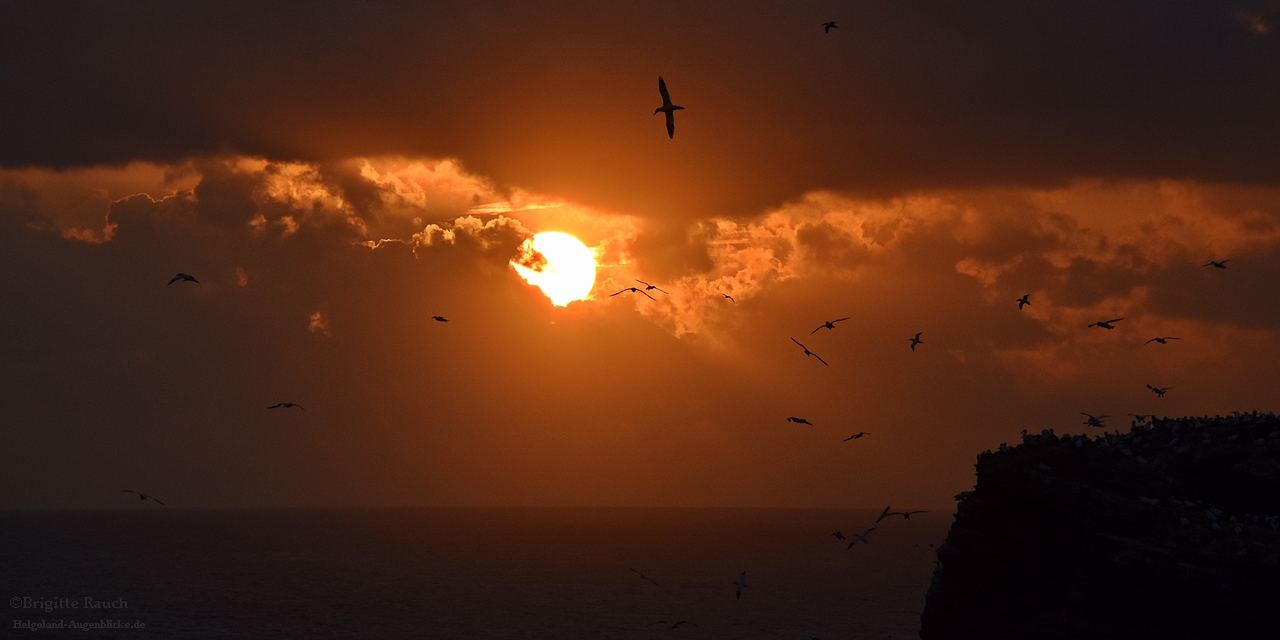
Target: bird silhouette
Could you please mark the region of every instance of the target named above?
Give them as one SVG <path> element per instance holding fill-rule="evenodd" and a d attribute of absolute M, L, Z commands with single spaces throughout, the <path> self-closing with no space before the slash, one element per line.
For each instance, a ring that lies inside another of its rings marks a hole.
<path fill-rule="evenodd" d="M 1024 306 L 1032 304 L 1029 301 L 1029 294 L 1025 294 L 1025 295 L 1016 300 L 1020 311 Z"/>
<path fill-rule="evenodd" d="M 655 110 L 654 115 L 660 112 L 666 113 L 666 128 L 670 138 L 674 137 L 675 122 L 674 119 L 674 111 L 685 109 L 682 106 L 674 105 L 671 101 L 667 87 L 663 78 L 659 76 L 659 89 L 663 102 L 662 106 Z"/>
<path fill-rule="evenodd" d="M 914 352 L 915 348 L 918 344 L 922 344 L 923 342 L 920 338 L 923 332 L 917 332 L 914 337 L 910 339 L 910 346 L 912 351 Z"/>
<path fill-rule="evenodd" d="M 1167 344 L 1167 340 L 1177 340 L 1181 338 L 1169 336 L 1165 336 L 1163 337 L 1155 337 L 1145 342 L 1144 344 L 1148 344 L 1152 342 L 1156 342 L 1160 344 Z"/>
<path fill-rule="evenodd" d="M 878 523 L 890 514 L 891 510 L 891 506 L 886 506 L 885 508 L 877 518 L 876 521 Z"/>
<path fill-rule="evenodd" d="M 745 576 L 746 572 L 744 569 L 736 581 L 730 583 L 735 585 L 736 599 L 740 599 L 743 591 L 747 586 L 745 582 Z"/>
<path fill-rule="evenodd" d="M 1171 387 L 1166 387 L 1162 388 L 1153 386 L 1148 384 L 1147 388 L 1153 391 L 1158 397 L 1163 398 L 1165 394 Z"/>
<path fill-rule="evenodd" d="M 161 501 L 153 496 L 148 495 L 137 491 L 131 490 L 121 490 L 121 492 L 132 493 L 138 495 L 141 501 L 152 500 L 163 507 L 166 504 Z"/>
<path fill-rule="evenodd" d="M 793 338 L 791 338 L 796 344 L 802 347 L 806 356 L 810 356 L 814 357 L 825 365 L 829 364 L 816 354 L 812 352 L 806 347 L 802 344 L 797 341 Z"/>
<path fill-rule="evenodd" d="M 1213 260 L 1201 266 L 1210 266 L 1215 267 L 1221 269 L 1226 269 L 1227 267 L 1225 263 L 1235 259 L 1223 259 L 1225 260 L 1215 261 Z"/>
<path fill-rule="evenodd" d="M 841 531 L 837 531 L 830 535 L 840 540 L 847 540 L 846 536 L 843 535 Z"/>
<path fill-rule="evenodd" d="M 866 432 L 861 431 L 843 440 L 844 443 L 851 440 L 858 439 L 866 435 L 870 435 Z"/>
<path fill-rule="evenodd" d="M 670 624 L 665 621 L 658 621 L 654 624 L 659 624 L 668 625 L 668 629 L 673 631 L 674 630 L 681 625 L 687 624 L 695 627 L 699 626 L 697 624 L 689 621 L 681 620 L 674 623 L 670 623 Z"/>
<path fill-rule="evenodd" d="M 294 407 L 305 410 L 305 409 L 302 405 L 291 402 L 282 402 L 268 407 L 268 409 L 283 408 L 294 408 Z"/>
<path fill-rule="evenodd" d="M 867 537 L 871 531 L 875 530 L 877 527 L 871 527 L 859 534 L 855 534 L 853 538 L 845 550 L 851 550 L 853 546 L 860 542 L 864 544 L 869 544 Z"/>
<path fill-rule="evenodd" d="M 808 425 L 813 426 L 811 422 L 806 419 L 792 416 L 787 418 L 787 422 L 800 424 L 804 424 Z"/>
<path fill-rule="evenodd" d="M 450 321 L 446 318 L 442 316 L 434 315 L 436 316 L 432 316 L 432 319 L 436 321 L 442 323 L 446 323 Z"/>
<path fill-rule="evenodd" d="M 1114 329 L 1113 323 L 1123 320 L 1123 318 L 1118 318 L 1109 320 L 1099 321 L 1086 326 L 1090 328 L 1096 326 L 1105 329 L 1110 330 Z"/>
<path fill-rule="evenodd" d="M 736 302 L 736 300 L 731 296 L 727 294 L 722 294 L 723 297 L 727 299 L 731 302 Z"/>
<path fill-rule="evenodd" d="M 636 281 L 642 284 L 646 285 L 646 291 L 651 290 L 656 290 L 665 294 L 669 294 L 669 293 L 655 285 L 636 279 Z"/>
<path fill-rule="evenodd" d="M 839 318 L 840 319 L 830 320 L 825 322 L 821 325 L 814 329 L 811 333 L 811 335 L 824 328 L 831 330 L 835 329 L 834 323 L 847 320 L 849 319 L 849 317 Z"/>
<path fill-rule="evenodd" d="M 1103 415 L 1096 416 L 1082 412 L 1080 414 L 1086 416 L 1086 420 L 1083 424 L 1086 426 L 1090 426 L 1104 428 L 1105 426 L 1104 421 L 1111 416 Z"/>
<path fill-rule="evenodd" d="M 629 291 L 635 293 L 639 293 L 646 296 L 652 300 L 657 300 L 643 290 L 635 287 L 629 287 L 621 290 L 620 291 L 610 295 L 610 297 L 613 297 Z"/>
<path fill-rule="evenodd" d="M 200 283 L 195 277 L 185 273 L 178 273 L 168 282 L 168 286 L 172 284 L 179 281 L 192 282 L 198 284 Z"/>
<path fill-rule="evenodd" d="M 836 22 L 831 21 L 823 23 L 824 33 L 829 33 L 830 29 L 835 28 L 839 28 Z"/>
<path fill-rule="evenodd" d="M 629 569 L 637 574 L 642 579 L 648 581 L 652 583 L 656 586 L 661 587 L 658 583 L 637 570 L 633 568 Z"/>
<path fill-rule="evenodd" d="M 912 514 L 928 512 L 925 510 L 912 510 L 914 511 L 895 512 L 891 512 L 884 514 L 885 517 L 895 515 L 899 515 L 903 516 L 904 520 L 909 520 Z"/>

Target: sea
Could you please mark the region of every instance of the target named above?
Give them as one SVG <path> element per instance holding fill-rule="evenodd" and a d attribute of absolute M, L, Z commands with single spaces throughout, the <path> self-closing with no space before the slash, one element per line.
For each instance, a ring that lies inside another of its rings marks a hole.
<path fill-rule="evenodd" d="M 936 511 L 874 522 L 879 511 L 792 509 L 649 509 L 499 508 L 228 510 L 180 509 L 148 504 L 125 510 L 0 512 L 0 594 L 8 607 L 0 638 L 228 638 L 651 639 L 674 638 L 872 640 L 919 637 L 920 615 L 937 556 L 934 548 L 945 536 L 953 515 Z M 832 533 L 854 534 L 877 527 L 852 550 Z M 734 583 L 744 570 L 746 586 L 739 599 Z"/>

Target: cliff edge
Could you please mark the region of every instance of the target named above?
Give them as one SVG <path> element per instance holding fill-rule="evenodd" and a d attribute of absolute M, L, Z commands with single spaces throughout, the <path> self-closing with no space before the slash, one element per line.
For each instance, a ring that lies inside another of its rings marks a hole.
<path fill-rule="evenodd" d="M 1152 419 L 1134 424 L 1129 432 L 1086 435 L 1025 434 L 1021 445 L 982 453 L 978 459 L 975 490 L 961 494 L 953 526 L 938 553 L 938 563 L 922 615 L 921 640 L 995 639 L 1280 638 L 1280 417 L 1256 413 L 1210 418 Z"/>

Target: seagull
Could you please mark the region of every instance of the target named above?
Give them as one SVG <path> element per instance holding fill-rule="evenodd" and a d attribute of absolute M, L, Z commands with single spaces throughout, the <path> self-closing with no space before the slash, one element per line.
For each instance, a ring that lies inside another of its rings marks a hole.
<path fill-rule="evenodd" d="M 913 352 L 915 349 L 916 345 L 924 343 L 920 338 L 922 332 L 917 332 L 914 337 L 910 339 L 910 345 Z"/>
<path fill-rule="evenodd" d="M 825 365 L 828 365 L 821 357 L 814 353 L 810 351 L 802 344 L 797 341 L 793 338 L 791 338 L 796 344 L 802 347 L 806 356 L 812 356 L 816 358 Z"/>
<path fill-rule="evenodd" d="M 861 534 L 856 534 L 845 550 L 851 550 L 854 545 L 860 542 L 864 544 L 869 544 L 867 537 L 871 531 L 875 530 L 877 527 L 872 527 L 865 530 Z"/>
<path fill-rule="evenodd" d="M 723 297 L 727 299 L 731 302 L 736 302 L 736 300 L 734 300 L 734 298 L 727 294 L 722 294 Z"/>
<path fill-rule="evenodd" d="M 646 291 L 651 290 L 656 290 L 665 294 L 670 294 L 664 290 L 663 290 L 655 285 L 636 279 L 636 281 L 642 284 L 646 285 Z"/>
<path fill-rule="evenodd" d="M 866 435 L 870 435 L 866 432 L 861 431 L 843 440 L 844 443 L 850 440 L 858 439 Z"/>
<path fill-rule="evenodd" d="M 830 320 L 825 322 L 821 325 L 811 332 L 811 335 L 824 328 L 829 329 L 834 329 L 834 323 L 835 323 L 849 319 L 849 317 L 839 318 L 840 319 Z"/>
<path fill-rule="evenodd" d="M 824 33 L 829 33 L 830 29 L 834 28 L 838 28 L 837 23 L 833 21 L 829 21 L 822 25 L 824 29 Z"/>
<path fill-rule="evenodd" d="M 1169 336 L 1165 336 L 1163 337 L 1155 337 L 1145 342 L 1144 344 L 1148 344 L 1152 342 L 1156 342 L 1160 344 L 1167 344 L 1167 340 L 1176 340 L 1181 338 Z"/>
<path fill-rule="evenodd" d="M 661 587 L 658 583 L 637 570 L 631 568 L 630 570 L 637 574 L 644 580 L 648 581 L 652 583 L 656 586 Z"/>
<path fill-rule="evenodd" d="M 170 285 L 179 281 L 187 281 L 199 284 L 199 281 L 195 277 L 185 273 L 178 273 L 167 283 Z"/>
<path fill-rule="evenodd" d="M 736 581 L 730 583 L 736 585 L 736 599 L 740 599 L 743 591 L 747 586 L 745 582 L 745 575 L 746 573 L 744 569 Z"/>
<path fill-rule="evenodd" d="M 697 627 L 697 624 L 689 621 L 681 620 L 674 623 L 669 624 L 668 629 L 673 630 L 683 624 L 688 624 Z M 658 621 L 654 624 L 659 624 L 668 625 L 667 621 Z"/>
<path fill-rule="evenodd" d="M 652 300 L 656 300 L 646 292 L 635 287 L 630 287 L 622 289 L 621 291 L 610 295 L 613 297 L 628 291 L 637 293 L 641 293 Z"/>
<path fill-rule="evenodd" d="M 1023 307 L 1031 304 L 1029 300 L 1029 294 L 1025 294 L 1025 295 L 1016 300 L 1020 311 Z"/>
<path fill-rule="evenodd" d="M 666 128 L 670 138 L 674 137 L 675 122 L 674 119 L 674 111 L 683 109 L 685 107 L 674 105 L 671 101 L 665 82 L 662 77 L 659 77 L 659 90 L 663 100 L 663 105 L 655 110 L 654 115 L 663 111 L 666 115 Z"/>
<path fill-rule="evenodd" d="M 1099 321 L 1086 326 L 1090 328 L 1095 326 L 1109 330 L 1114 329 L 1113 323 L 1123 320 L 1123 318 L 1118 318 L 1109 320 Z"/>
<path fill-rule="evenodd" d="M 268 409 L 283 408 L 291 408 L 296 407 L 305 410 L 305 408 L 298 404 L 291 402 L 285 402 L 283 403 L 279 403 L 268 407 Z"/>
<path fill-rule="evenodd" d="M 163 506 L 166 504 L 153 496 L 148 495 L 137 491 L 129 490 L 121 490 L 121 492 L 131 493 L 135 494 L 139 496 L 141 501 L 145 501 L 150 499 Z"/>
<path fill-rule="evenodd" d="M 1201 266 L 1212 266 L 1221 269 L 1226 269 L 1227 267 L 1225 263 L 1235 259 L 1225 259 L 1220 261 L 1212 261 Z"/>
<path fill-rule="evenodd" d="M 787 422 L 802 424 L 813 426 L 813 424 L 806 419 L 792 416 L 787 418 Z"/>
<path fill-rule="evenodd" d="M 891 506 L 886 506 L 882 513 L 877 517 L 876 522 L 879 522 L 890 514 Z"/>
<path fill-rule="evenodd" d="M 1152 386 L 1148 384 L 1147 387 L 1154 392 L 1157 396 L 1162 398 L 1168 390 L 1173 387 L 1167 387 L 1161 388 Z"/>
<path fill-rule="evenodd" d="M 434 315 L 436 316 L 432 316 L 432 319 L 438 322 L 445 323 L 449 322 L 450 321 L 446 318 L 442 316 Z"/>
<path fill-rule="evenodd" d="M 1081 415 L 1085 415 L 1087 419 L 1083 424 L 1086 426 L 1090 426 L 1104 428 L 1103 420 L 1111 416 L 1104 415 L 1094 416 L 1094 415 L 1081 412 Z"/>
<path fill-rule="evenodd" d="M 840 540 L 846 540 L 847 538 L 843 535 L 841 531 L 837 531 L 832 534 L 830 534 Z"/>

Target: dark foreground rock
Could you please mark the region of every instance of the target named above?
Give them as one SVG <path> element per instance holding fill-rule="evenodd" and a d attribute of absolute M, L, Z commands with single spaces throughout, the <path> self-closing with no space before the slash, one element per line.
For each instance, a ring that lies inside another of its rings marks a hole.
<path fill-rule="evenodd" d="M 1280 638 L 1280 418 L 1255 413 L 1213 418 L 1157 419 L 1096 438 L 1087 436 L 1025 435 L 1021 445 L 979 455 L 975 490 L 956 496 L 960 501 L 948 538 L 938 551 L 939 562 L 922 616 L 921 640 L 979 639 L 1135 639 Z"/>

